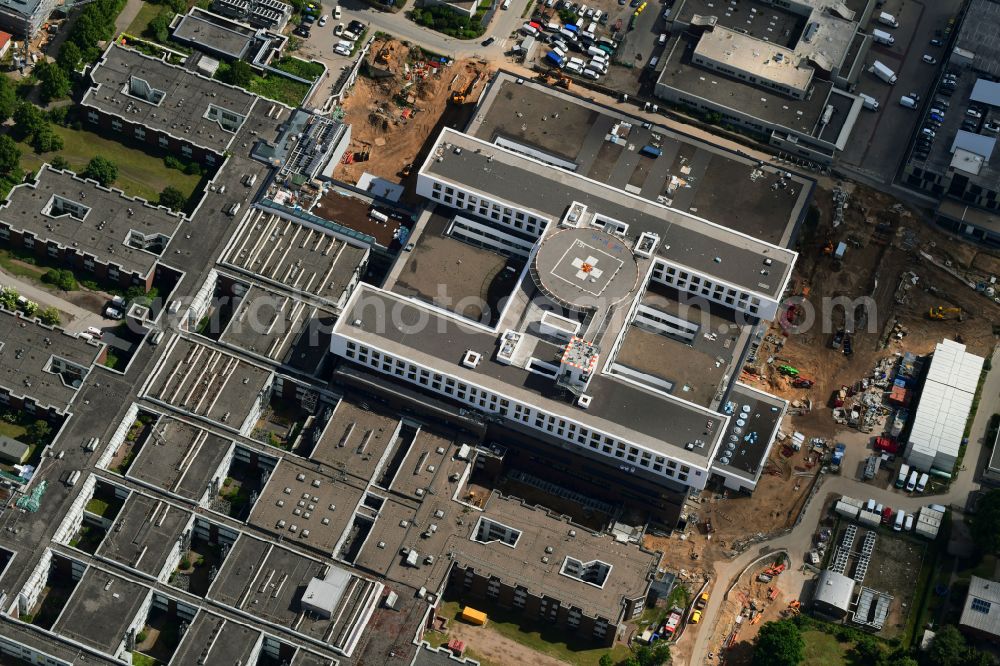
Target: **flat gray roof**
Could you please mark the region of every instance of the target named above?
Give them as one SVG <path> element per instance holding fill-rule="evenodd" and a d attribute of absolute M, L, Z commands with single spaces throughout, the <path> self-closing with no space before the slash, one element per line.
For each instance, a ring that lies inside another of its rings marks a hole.
<path fill-rule="evenodd" d="M 807 99 L 795 99 L 725 75 L 720 72 L 703 68 L 692 64 L 689 58 L 697 42 L 688 35 L 681 34 L 670 38 L 661 59 L 667 59 L 657 84 L 671 87 L 695 97 L 699 97 L 736 111 L 814 137 L 833 86 L 831 82 L 813 78 L 812 93 Z M 845 120 L 842 114 L 835 114 L 827 129 L 839 131 Z"/>
<path fill-rule="evenodd" d="M 353 518 L 353 513 L 365 492 L 366 481 L 353 480 L 331 468 L 336 477 L 317 471 L 315 465 L 300 464 L 289 458 L 283 458 L 273 470 L 254 507 L 248 522 L 283 540 L 296 542 L 300 546 L 319 550 L 329 556 L 333 555 L 337 543 Z"/>
<path fill-rule="evenodd" d="M 585 204 L 588 209 L 629 225 L 628 235 L 635 239 L 645 232 L 655 232 L 661 239 L 657 255 L 675 264 L 688 267 L 742 288 L 774 298 L 780 296 L 795 258 L 795 253 L 757 240 L 674 209 L 669 209 L 603 184 L 590 181 L 570 172 L 543 164 L 446 128 L 441 134 L 424 167 L 429 175 L 485 194 L 495 199 L 537 212 L 553 220 L 560 219 L 573 201 Z M 760 275 L 765 257 L 773 260 L 767 277 Z M 462 148 L 459 155 L 451 148 L 445 149 L 445 144 Z"/>
<path fill-rule="evenodd" d="M 136 618 L 150 590 L 146 587 L 90 566 L 77 584 L 70 599 L 52 629 L 56 633 L 108 654 L 113 654 L 124 640 L 125 632 Z"/>
<path fill-rule="evenodd" d="M 245 625 L 231 621 L 203 610 L 197 616 L 187 629 L 172 658 L 172 663 L 180 665 L 225 663 L 238 664 L 247 664 L 262 635 L 260 631 Z"/>
<path fill-rule="evenodd" d="M 977 576 L 972 576 L 960 618 L 959 624 L 995 636 L 1000 634 L 1000 583 Z"/>
<path fill-rule="evenodd" d="M 102 187 L 98 183 L 78 177 L 73 172 L 56 170 L 47 165 L 38 172 L 35 182 L 18 185 L 12 189 L 5 204 L 0 209 L 0 224 L 7 224 L 12 230 L 29 232 L 40 241 L 55 243 L 69 250 L 94 257 L 98 262 L 117 265 L 124 271 L 146 277 L 152 270 L 181 222 L 181 218 L 164 208 L 151 206 L 143 200 L 128 197 L 120 190 Z M 60 206 L 61 199 L 83 207 L 86 211 L 82 218 Z"/>
<path fill-rule="evenodd" d="M 289 219 L 265 210 L 256 209 L 235 235 L 221 263 L 284 287 L 296 290 L 337 305 L 351 280 L 368 257 L 368 248 L 352 244 L 332 234 L 295 220 Z"/>
<path fill-rule="evenodd" d="M 193 515 L 177 508 L 163 500 L 133 493 L 126 502 L 101 544 L 98 554 L 152 576 L 159 576 L 164 565 L 179 536 Z"/>
<path fill-rule="evenodd" d="M 192 7 L 181 19 L 173 31 L 173 37 L 178 40 L 192 43 L 203 49 L 207 49 L 230 56 L 235 59 L 241 59 L 246 55 L 254 39 L 255 31 L 196 7 Z"/>
<path fill-rule="evenodd" d="M 256 403 L 270 385 L 272 371 L 252 364 L 216 348 L 178 337 L 174 346 L 162 360 L 157 373 L 148 386 L 146 397 L 162 401 L 167 404 L 226 425 L 238 431 Z"/>
<path fill-rule="evenodd" d="M 320 309 L 317 305 L 262 285 L 251 284 L 219 339 L 226 343 L 279 363 L 287 363 L 301 369 L 316 369 L 321 363 L 328 345 L 321 344 L 320 337 L 332 328 L 334 315 L 331 311 Z"/>
<path fill-rule="evenodd" d="M 90 73 L 95 85 L 84 94 L 81 104 L 173 136 L 178 139 L 220 154 L 228 148 L 235 137 L 235 132 L 224 129 L 217 120 L 207 117 L 212 106 L 246 119 L 258 97 L 249 92 L 205 77 L 113 43 Z M 162 94 L 158 105 L 135 94 L 137 89 L 147 87 Z"/>
<path fill-rule="evenodd" d="M 154 426 L 154 430 L 128 470 L 128 476 L 144 481 L 193 501 L 200 501 L 205 494 L 212 477 L 233 445 L 232 440 L 214 434 L 200 428 L 164 415 Z"/>
<path fill-rule="evenodd" d="M 84 378 L 95 362 L 101 350 L 99 346 L 83 339 L 70 336 L 58 329 L 50 329 L 0 309 L 0 385 L 14 395 L 31 397 L 41 405 L 53 407 L 61 411 L 67 410 L 78 390 L 69 384 L 76 376 L 70 374 L 58 375 L 50 371 L 52 358 L 63 359 L 81 368 Z"/>
<path fill-rule="evenodd" d="M 669 397 L 597 372 L 586 391 L 594 399 L 587 410 L 573 406 L 552 379 L 513 365 L 505 365 L 494 360 L 499 336 L 426 309 L 407 299 L 362 284 L 358 287 L 352 309 L 344 314 L 336 330 L 342 335 L 430 368 L 434 368 L 527 404 L 536 405 L 549 413 L 560 415 L 605 432 L 623 437 L 640 446 L 704 467 L 719 436 L 723 419 L 709 410 L 675 402 Z M 475 369 L 467 368 L 460 363 L 467 349 L 482 353 L 482 360 Z M 687 451 L 684 445 L 695 440 L 703 440 L 706 446 Z M 427 326 L 411 332 L 408 327 L 415 322 L 427 322 Z M 387 326 L 385 313 L 390 313 L 399 325 Z"/>
<path fill-rule="evenodd" d="M 971 0 L 967 9 L 956 39 L 955 46 L 974 53 L 973 69 L 985 73 L 1000 77 L 1000 5 L 990 0 Z"/>
<path fill-rule="evenodd" d="M 766 242 L 788 248 L 802 209 L 811 197 L 812 184 L 799 174 L 786 178 L 783 171 L 665 127 L 596 103 L 585 98 L 501 71 L 493 79 L 466 131 L 488 143 L 500 139 L 557 156 L 573 164 L 581 175 L 623 189 L 627 184 L 640 189 L 639 196 L 691 213 Z M 613 132 L 635 146 L 658 143 L 663 154 L 656 160 L 649 160 L 606 138 Z M 771 188 L 778 180 L 786 182 L 786 187 Z"/>
<path fill-rule="evenodd" d="M 90 666 L 121 666 L 121 661 L 109 658 L 103 658 L 83 649 L 79 646 L 70 644 L 67 640 L 46 634 L 33 627 L 12 619 L 5 615 L 0 618 L 0 633 L 7 639 L 19 644 L 68 663 Z"/>
<path fill-rule="evenodd" d="M 369 404 L 363 407 L 347 399 L 341 399 L 335 407 L 333 414 L 310 455 L 310 459 L 347 474 L 360 481 L 362 486 L 371 480 L 388 448 L 394 444 L 394 438 L 399 427 L 399 418 Z"/>
<path fill-rule="evenodd" d="M 744 384 L 735 383 L 723 408 L 726 413 L 732 414 L 717 455 L 713 462 L 713 469 L 733 474 L 755 483 L 760 476 L 763 464 L 767 459 L 787 403 L 782 399 Z"/>

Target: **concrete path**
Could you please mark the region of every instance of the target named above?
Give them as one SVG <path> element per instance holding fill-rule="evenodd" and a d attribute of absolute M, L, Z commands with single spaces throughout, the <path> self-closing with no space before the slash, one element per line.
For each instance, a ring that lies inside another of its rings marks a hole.
<path fill-rule="evenodd" d="M 1000 346 L 993 351 L 993 370 L 988 373 L 964 458 L 965 463 L 948 493 L 943 495 L 905 495 L 888 488 L 880 488 L 848 476 L 827 476 L 820 481 L 821 486 L 807 507 L 799 523 L 790 533 L 752 547 L 733 560 L 717 562 L 714 569 L 715 587 L 704 614 L 706 618 L 718 619 L 725 591 L 744 568 L 763 553 L 784 549 L 788 551 L 792 565 L 786 575 L 797 579 L 792 587 L 798 590 L 812 576 L 801 572 L 801 565 L 805 560 L 805 555 L 812 547 L 813 538 L 827 498 L 831 495 L 846 495 L 859 499 L 872 498 L 886 506 L 913 512 L 930 503 L 964 507 L 970 492 L 978 489 L 978 462 L 982 454 L 984 436 L 989 417 L 1000 409 Z M 709 651 L 719 654 L 719 645 L 708 645 L 712 633 L 710 625 L 706 625 L 698 632 L 692 653 L 691 664 L 712 663 L 706 658 Z"/>
<path fill-rule="evenodd" d="M 115 32 L 116 36 L 120 33 L 128 28 L 134 20 L 142 8 L 143 4 L 143 0 L 128 0 L 126 5 L 115 21 Z"/>
<path fill-rule="evenodd" d="M 62 313 L 62 327 L 68 332 L 75 333 L 83 331 L 91 326 L 104 329 L 113 327 L 121 323 L 115 320 L 105 319 L 99 314 L 78 306 L 63 299 L 57 294 L 39 287 L 31 282 L 0 270 L 0 286 L 14 287 L 18 293 L 26 298 L 39 304 L 41 308 L 54 307 Z"/>

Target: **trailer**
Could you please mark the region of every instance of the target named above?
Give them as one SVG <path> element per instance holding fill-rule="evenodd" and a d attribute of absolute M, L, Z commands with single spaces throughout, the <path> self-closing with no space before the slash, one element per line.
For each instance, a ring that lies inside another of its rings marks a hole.
<path fill-rule="evenodd" d="M 864 525 L 872 527 L 878 527 L 882 521 L 882 514 L 876 511 L 870 511 L 866 509 L 859 512 L 858 521 Z"/>
<path fill-rule="evenodd" d="M 843 500 L 846 498 L 843 498 L 837 502 L 835 506 L 835 512 L 839 515 L 853 520 L 857 519 L 860 508 L 853 504 L 848 503 Z"/>
<path fill-rule="evenodd" d="M 894 85 L 897 81 L 897 77 L 893 70 L 884 64 L 877 60 L 876 60 L 868 71 L 890 85 Z"/>
<path fill-rule="evenodd" d="M 646 156 L 654 159 L 659 157 L 662 154 L 660 149 L 650 145 L 645 145 L 638 151 L 640 155 Z"/>
<path fill-rule="evenodd" d="M 461 612 L 461 619 L 474 625 L 483 626 L 487 624 L 488 618 L 486 613 L 475 609 L 466 605 Z"/>

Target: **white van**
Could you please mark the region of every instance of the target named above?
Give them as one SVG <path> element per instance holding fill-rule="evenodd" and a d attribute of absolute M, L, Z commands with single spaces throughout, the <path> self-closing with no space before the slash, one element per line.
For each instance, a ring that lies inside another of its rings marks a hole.
<path fill-rule="evenodd" d="M 895 521 L 893 527 L 894 531 L 902 531 L 903 527 L 906 516 L 905 510 L 900 509 L 896 514 Z"/>
<path fill-rule="evenodd" d="M 582 65 L 575 62 L 570 61 L 565 65 L 565 69 L 576 74 L 581 74 L 583 69 Z"/>
<path fill-rule="evenodd" d="M 71 487 L 75 485 L 79 479 L 81 475 L 81 470 L 74 470 L 68 477 L 66 481 L 66 485 Z"/>
<path fill-rule="evenodd" d="M 920 474 L 918 470 L 913 470 L 910 475 L 909 479 L 906 485 L 906 492 L 913 492 L 916 486 Z"/>
<path fill-rule="evenodd" d="M 913 527 L 913 514 L 907 514 L 904 527 L 905 531 L 912 531 Z"/>
<path fill-rule="evenodd" d="M 917 483 L 916 488 L 916 492 L 924 492 L 924 491 L 929 480 L 929 476 L 927 473 L 923 473 L 920 477 Z"/>
<path fill-rule="evenodd" d="M 156 346 L 160 344 L 165 335 L 165 331 L 159 331 L 150 336 L 149 342 L 152 346 Z"/>
<path fill-rule="evenodd" d="M 899 101 L 900 105 L 906 108 L 913 109 L 917 109 L 917 102 L 912 98 L 908 96 L 902 96 Z"/>
<path fill-rule="evenodd" d="M 868 499 L 866 507 L 867 511 L 872 512 L 875 510 L 876 503 L 874 499 Z"/>

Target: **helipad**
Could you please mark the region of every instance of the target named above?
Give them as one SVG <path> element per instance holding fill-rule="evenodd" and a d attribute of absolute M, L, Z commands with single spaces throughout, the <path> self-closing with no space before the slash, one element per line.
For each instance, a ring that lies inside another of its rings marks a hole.
<path fill-rule="evenodd" d="M 535 255 L 532 267 L 532 274 L 539 289 L 556 303 L 573 310 L 603 309 L 612 307 L 636 291 L 638 285 L 639 269 L 630 247 L 616 237 L 599 230 L 588 228 L 572 228 L 557 232 L 542 241 Z"/>

